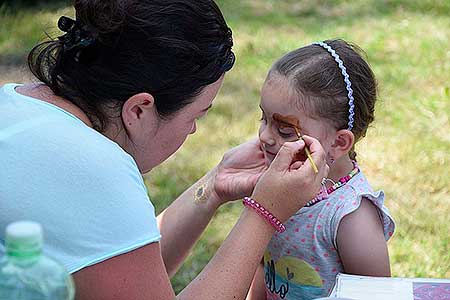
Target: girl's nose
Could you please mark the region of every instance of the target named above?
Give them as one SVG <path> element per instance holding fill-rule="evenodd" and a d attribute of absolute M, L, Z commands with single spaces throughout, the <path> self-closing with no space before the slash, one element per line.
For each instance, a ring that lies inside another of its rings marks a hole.
<path fill-rule="evenodd" d="M 274 146 L 276 143 L 275 139 L 274 139 L 272 134 L 269 129 L 267 125 L 264 129 L 260 130 L 259 138 L 262 143 L 269 146 Z"/>

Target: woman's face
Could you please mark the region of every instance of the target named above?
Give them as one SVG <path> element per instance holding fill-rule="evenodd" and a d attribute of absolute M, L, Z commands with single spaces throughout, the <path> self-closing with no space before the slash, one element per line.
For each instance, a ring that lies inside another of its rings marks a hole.
<path fill-rule="evenodd" d="M 134 156 L 141 172 L 146 173 L 164 161 L 177 151 L 185 141 L 188 135 L 195 133 L 196 129 L 196 120 L 205 116 L 218 92 L 223 82 L 223 75 L 218 81 L 205 87 L 201 93 L 189 104 L 176 113 L 170 118 L 166 120 L 158 118 L 156 123 L 149 124 L 148 131 L 142 133 L 145 139 L 139 148 L 139 155 Z"/>
<path fill-rule="evenodd" d="M 298 140 L 295 130 L 291 127 L 279 126 L 283 125 L 274 118 L 274 113 L 284 117 L 289 116 L 298 120 L 302 134 L 317 138 L 320 142 L 327 153 L 334 142 L 334 134 L 336 131 L 329 125 L 326 122 L 308 117 L 306 113 L 300 109 L 296 103 L 298 96 L 293 93 L 286 78 L 279 75 L 270 75 L 262 87 L 260 107 L 262 114 L 259 135 L 267 165 L 270 165 L 281 147 L 285 142 Z"/>

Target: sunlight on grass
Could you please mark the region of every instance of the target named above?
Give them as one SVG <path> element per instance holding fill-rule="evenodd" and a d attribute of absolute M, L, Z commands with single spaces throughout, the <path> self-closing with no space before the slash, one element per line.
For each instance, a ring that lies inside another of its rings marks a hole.
<path fill-rule="evenodd" d="M 5 64 L 16 63 L 26 55 L 28 51 L 32 46 L 46 37 L 44 31 L 53 36 L 59 32 L 55 25 L 60 15 L 69 15 L 73 16 L 73 10 L 67 7 L 59 8 L 56 4 L 52 11 L 44 8 L 38 9 L 22 9 L 10 8 L 0 5 L 0 63 Z"/>
<path fill-rule="evenodd" d="M 317 40 L 340 37 L 356 43 L 364 49 L 378 79 L 380 94 L 375 121 L 366 138 L 357 145 L 359 162 L 374 187 L 385 191 L 388 206 L 397 222 L 397 231 L 389 244 L 393 275 L 409 277 L 450 277 L 450 226 L 448 219 L 450 212 L 450 181 L 448 177 L 450 162 L 450 51 L 448 45 L 450 38 L 450 1 L 369 0 L 359 1 L 328 1 L 222 0 L 218 2 L 234 32 L 237 58 L 236 66 L 227 76 L 223 87 L 207 117 L 199 121 L 197 133 L 189 138 L 184 147 L 173 157 L 145 177 L 152 200 L 159 212 L 187 187 L 218 163 L 226 150 L 257 135 L 259 114 L 259 90 L 272 63 L 286 52 Z M 71 9 L 28 11 L 12 15 L 3 8 L 0 12 L 0 62 L 19 53 L 26 53 L 27 49 L 42 37 L 41 29 L 55 23 L 60 13 L 71 14 Z M 177 292 L 194 278 L 216 251 L 239 215 L 241 204 L 235 203 L 222 207 L 183 267 L 172 280 Z"/>

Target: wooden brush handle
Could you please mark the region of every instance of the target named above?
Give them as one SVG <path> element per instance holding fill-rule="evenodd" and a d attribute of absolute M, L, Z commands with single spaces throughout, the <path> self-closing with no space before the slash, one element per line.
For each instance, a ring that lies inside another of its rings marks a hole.
<path fill-rule="evenodd" d="M 305 152 L 307 157 L 311 164 L 313 169 L 316 174 L 318 173 L 318 169 L 313 160 L 310 152 L 307 146 L 305 141 Z M 301 134 L 300 133 L 297 127 L 294 127 L 296 133 L 298 137 L 298 139 L 300 139 L 304 141 Z"/>

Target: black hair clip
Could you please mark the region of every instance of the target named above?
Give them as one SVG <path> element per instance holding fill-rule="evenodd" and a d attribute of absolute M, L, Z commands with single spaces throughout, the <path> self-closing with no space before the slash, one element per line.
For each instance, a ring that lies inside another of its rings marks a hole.
<path fill-rule="evenodd" d="M 58 28 L 62 31 L 67 33 L 68 32 L 73 29 L 73 28 L 75 25 L 75 20 L 65 16 L 61 16 L 58 21 Z"/>
<path fill-rule="evenodd" d="M 80 50 L 88 46 L 92 45 L 95 41 L 95 39 L 89 31 L 87 30 L 77 21 L 65 16 L 61 16 L 58 22 L 58 28 L 66 33 L 58 38 L 61 42 L 63 46 L 63 50 L 66 51 L 78 50 L 74 58 L 78 62 L 80 54 Z"/>
<path fill-rule="evenodd" d="M 230 50 L 230 52 L 223 66 L 224 72 L 231 70 L 235 63 L 236 57 L 234 53 Z"/>
<path fill-rule="evenodd" d="M 227 44 L 228 44 L 230 48 L 232 47 L 234 43 L 233 42 L 232 32 L 231 28 L 227 28 L 226 36 L 227 40 Z"/>
<path fill-rule="evenodd" d="M 227 49 L 225 57 L 225 60 L 223 64 L 223 68 L 224 72 L 226 72 L 230 70 L 234 65 L 236 58 L 236 57 L 232 50 L 233 45 L 232 30 L 228 27 L 225 36 L 226 40 L 225 44 L 228 49 Z"/>

